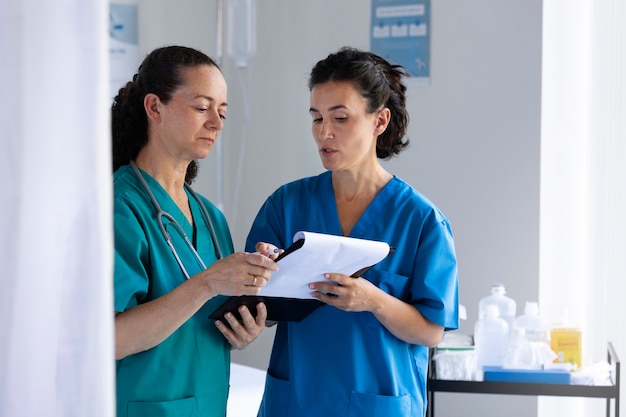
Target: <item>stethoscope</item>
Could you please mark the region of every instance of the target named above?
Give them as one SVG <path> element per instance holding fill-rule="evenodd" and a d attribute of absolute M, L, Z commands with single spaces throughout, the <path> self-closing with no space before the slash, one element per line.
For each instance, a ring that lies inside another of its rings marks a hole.
<path fill-rule="evenodd" d="M 200 256 L 181 226 L 172 215 L 164 211 L 158 203 L 154 195 L 150 189 L 139 169 L 132 159 L 130 164 L 143 187 L 149 196 L 153 205 L 156 210 L 156 215 L 159 228 L 165 240 L 186 278 L 191 278 L 173 245 L 171 237 L 164 224 L 162 218 L 164 217 L 169 220 L 170 224 L 176 228 L 201 266 L 203 270 L 207 268 Z M 189 184 L 185 183 L 186 188 L 198 203 L 202 214 L 208 226 L 210 235 L 215 248 L 216 255 L 218 260 L 224 258 L 220 249 L 218 240 L 214 230 L 213 225 L 207 210 L 197 194 L 190 186 Z"/>

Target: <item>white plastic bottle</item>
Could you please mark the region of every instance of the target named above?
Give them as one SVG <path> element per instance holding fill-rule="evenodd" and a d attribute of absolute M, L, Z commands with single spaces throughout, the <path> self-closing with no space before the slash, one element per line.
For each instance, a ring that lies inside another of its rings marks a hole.
<path fill-rule="evenodd" d="M 484 317 L 480 319 L 475 323 L 474 330 L 474 342 L 477 361 L 477 372 L 482 375 L 482 370 L 484 366 L 502 366 L 503 362 L 503 355 L 507 345 L 508 339 L 508 323 L 503 319 L 498 316 L 498 307 L 494 304 L 489 304 L 484 306 Z"/>
<path fill-rule="evenodd" d="M 505 295 L 506 293 L 504 285 L 500 283 L 494 283 L 492 286 L 490 295 L 481 299 L 479 302 L 479 319 L 485 317 L 485 307 L 488 305 L 496 305 L 499 312 L 499 317 L 505 320 L 511 329 L 513 328 L 515 317 L 516 319 L 516 301 Z"/>
<path fill-rule="evenodd" d="M 549 326 L 542 318 L 539 313 L 539 307 L 537 302 L 526 301 L 524 313 L 515 319 L 514 327 L 524 329 L 524 332 L 526 339 L 532 342 L 544 342 L 549 343 Z"/>

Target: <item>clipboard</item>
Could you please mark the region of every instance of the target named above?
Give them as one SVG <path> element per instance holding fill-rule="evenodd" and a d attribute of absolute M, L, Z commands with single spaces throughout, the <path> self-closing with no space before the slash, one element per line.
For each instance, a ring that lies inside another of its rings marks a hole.
<path fill-rule="evenodd" d="M 326 304 L 318 300 L 293 298 L 254 296 L 241 296 L 237 297 L 231 297 L 208 317 L 213 320 L 221 320 L 224 324 L 229 325 L 224 316 L 229 311 L 241 322 L 241 316 L 238 309 L 241 305 L 245 305 L 254 317 L 257 313 L 257 306 L 259 302 L 263 302 L 267 309 L 267 321 L 288 321 L 299 322 L 319 307 Z"/>
<path fill-rule="evenodd" d="M 309 298 L 276 296 L 257 295 L 255 296 L 234 296 L 229 298 L 209 315 L 209 319 L 216 320 L 221 320 L 226 324 L 228 324 L 224 317 L 227 312 L 231 312 L 237 319 L 242 320 L 237 308 L 242 305 L 246 305 L 253 316 L 257 316 L 256 305 L 262 301 L 267 307 L 267 320 L 276 321 L 288 321 L 299 322 L 325 303 L 309 296 Z M 306 238 L 313 239 L 328 239 L 324 243 L 328 242 L 335 244 L 339 242 L 337 247 L 342 248 L 348 243 L 348 245 L 362 242 L 376 245 L 377 254 L 364 257 L 362 261 L 369 260 L 374 262 L 366 264 L 357 264 L 358 270 L 350 275 L 354 278 L 359 277 L 394 250 L 385 243 L 332 235 L 326 235 L 309 232 L 298 232 L 294 237 L 294 242 L 274 261 L 279 262 L 304 247 Z M 334 271 L 333 264 L 323 266 L 328 271 Z"/>

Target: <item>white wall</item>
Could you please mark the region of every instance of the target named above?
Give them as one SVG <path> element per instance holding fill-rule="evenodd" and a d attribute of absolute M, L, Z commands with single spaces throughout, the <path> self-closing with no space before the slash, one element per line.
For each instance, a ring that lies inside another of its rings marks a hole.
<path fill-rule="evenodd" d="M 542 0 L 484 0 L 432 0 L 432 78 L 430 86 L 413 86 L 409 89 L 410 129 L 411 147 L 388 165 L 389 170 L 406 180 L 438 204 L 450 220 L 454 231 L 459 264 L 461 302 L 468 308 L 468 320 L 460 326 L 462 332 L 472 334 L 480 297 L 487 295 L 492 282 L 504 282 L 509 295 L 518 301 L 518 315 L 525 301 L 538 299 L 539 231 L 539 199 Z M 222 136 L 224 173 L 224 210 L 231 223 L 236 248 L 242 249 L 248 227 L 264 199 L 281 183 L 320 172 L 322 168 L 311 139 L 306 82 L 309 70 L 315 62 L 343 45 L 369 48 L 370 3 L 359 0 L 320 0 L 313 2 L 286 0 L 258 0 L 257 55 L 240 75 L 226 56 L 222 64 L 229 86 L 229 116 Z M 169 2 L 162 0 L 140 0 L 140 47 L 143 53 L 161 45 L 177 43 L 195 47 L 216 56 L 215 2 L 192 0 Z M 510 417 L 536 415 L 536 400 L 531 397 L 437 394 L 437 415 L 497 416 L 505 409 Z M 232 355 L 237 362 L 263 368 L 267 365 L 273 332 L 269 330 L 247 350 Z M 250 80 L 251 113 L 243 164 L 239 164 L 243 104 L 238 75 Z M 202 165 L 196 188 L 210 198 L 216 198 L 215 155 L 211 155 Z M 239 169 L 243 178 L 239 197 L 233 195 Z M 232 201 L 240 201 L 235 213 Z"/>

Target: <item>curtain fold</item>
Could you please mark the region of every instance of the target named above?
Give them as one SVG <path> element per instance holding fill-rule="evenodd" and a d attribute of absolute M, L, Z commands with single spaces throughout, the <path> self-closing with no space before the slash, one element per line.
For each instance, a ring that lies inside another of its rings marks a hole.
<path fill-rule="evenodd" d="M 626 331 L 621 318 L 626 317 L 626 217 L 626 77 L 626 3 L 622 0 L 544 0 L 542 101 L 540 299 L 544 313 L 555 320 L 566 309 L 573 324 L 580 325 L 583 333 L 583 367 L 606 359 L 607 342 L 611 341 L 621 356 L 626 358 Z M 604 415 L 605 401 L 584 399 L 560 399 L 544 397 L 539 400 L 539 416 L 567 415 L 572 416 Z M 622 388 L 621 398 L 626 394 L 626 389 Z"/>
<path fill-rule="evenodd" d="M 114 385 L 112 283 L 113 242 L 112 237 L 108 43 L 107 34 L 108 2 L 100 0 L 8 0 L 0 3 L 0 130 L 0 215 L 2 222 L 0 229 L 0 416 L 114 416 Z"/>

